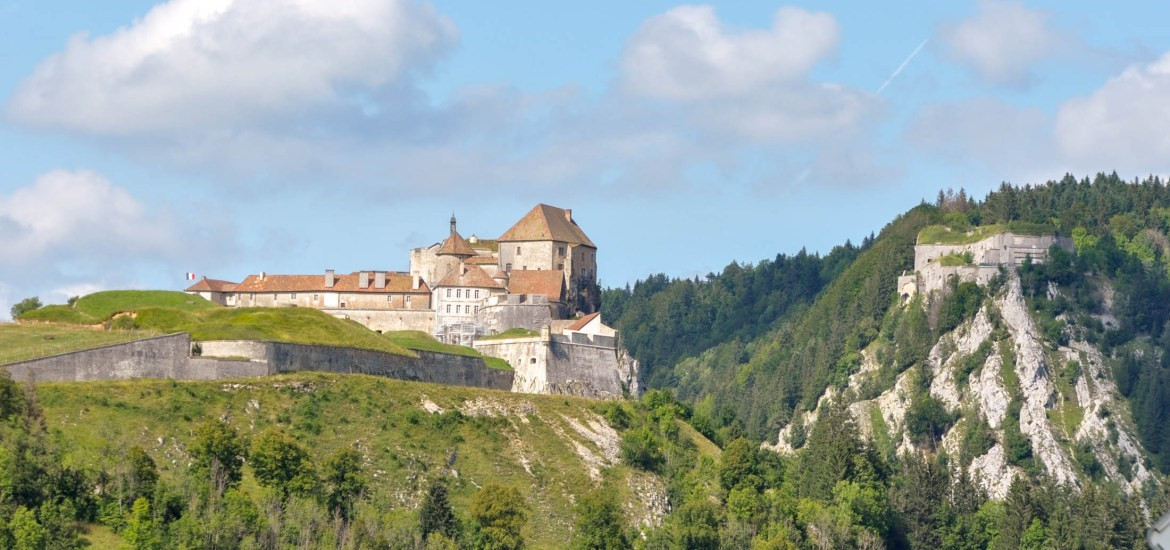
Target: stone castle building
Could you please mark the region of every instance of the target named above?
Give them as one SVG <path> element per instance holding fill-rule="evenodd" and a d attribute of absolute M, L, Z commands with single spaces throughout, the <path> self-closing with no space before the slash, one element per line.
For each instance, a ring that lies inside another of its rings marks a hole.
<path fill-rule="evenodd" d="M 447 236 L 442 242 L 411 250 L 409 273 L 373 270 L 341 274 L 326 269 L 323 275 L 275 275 L 263 273 L 248 276 L 241 284 L 205 278 L 185 290 L 227 307 L 311 307 L 358 322 L 376 331 L 422 330 L 445 342 L 468 345 L 477 338 L 517 327 L 538 330 L 553 320 L 597 312 L 601 296 L 597 283 L 597 248 L 572 217 L 572 211 L 539 203 L 495 241 L 462 237 L 452 215 Z"/>

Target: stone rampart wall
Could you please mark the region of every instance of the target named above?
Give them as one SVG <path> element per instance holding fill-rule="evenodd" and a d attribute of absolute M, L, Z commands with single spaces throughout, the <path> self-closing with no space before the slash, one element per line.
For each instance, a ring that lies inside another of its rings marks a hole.
<path fill-rule="evenodd" d="M 108 346 L 8 364 L 6 368 L 12 380 L 41 382 L 50 381 L 78 381 L 117 380 L 137 378 L 176 378 L 188 373 L 188 364 L 190 345 L 189 334 L 180 333 Z"/>
<path fill-rule="evenodd" d="M 505 359 L 516 370 L 512 391 L 527 393 L 573 395 L 595 398 L 620 398 L 637 375 L 620 364 L 614 338 L 575 333 L 569 336 L 555 335 L 546 340 L 539 337 L 496 340 L 479 340 L 474 343 L 475 348 L 483 354 Z"/>
<path fill-rule="evenodd" d="M 346 374 L 365 374 L 381 376 L 402 380 L 497 389 L 507 391 L 512 388 L 514 372 L 488 368 L 482 358 L 417 351 L 418 357 L 407 357 L 371 350 L 272 342 L 268 363 L 272 373 L 303 371 L 317 371 Z"/>
<path fill-rule="evenodd" d="M 102 381 L 144 378 L 210 380 L 225 378 L 260 376 L 295 371 L 314 371 L 370 374 L 402 380 L 489 388 L 509 391 L 513 384 L 513 372 L 488 368 L 482 358 L 416 351 L 417 357 L 400 356 L 378 351 L 349 348 L 268 342 L 217 341 L 200 343 L 206 355 L 209 349 L 222 357 L 248 357 L 253 360 L 231 360 L 214 357 L 190 357 L 191 342 L 188 333 L 169 335 L 9 364 L 4 366 L 13 380 L 20 381 L 48 382 L 65 381 Z"/>
<path fill-rule="evenodd" d="M 268 351 L 268 346 L 266 342 L 245 340 L 227 340 L 225 341 L 202 341 L 197 343 L 201 349 L 201 356 L 205 358 L 245 358 L 257 361 L 267 361 Z"/>
<path fill-rule="evenodd" d="M 324 311 L 336 317 L 354 320 L 372 330 L 382 332 L 417 330 L 430 334 L 434 328 L 435 320 L 435 312 L 429 309 L 421 310 L 401 309 L 389 310 L 344 308 L 346 309 L 324 309 Z"/>

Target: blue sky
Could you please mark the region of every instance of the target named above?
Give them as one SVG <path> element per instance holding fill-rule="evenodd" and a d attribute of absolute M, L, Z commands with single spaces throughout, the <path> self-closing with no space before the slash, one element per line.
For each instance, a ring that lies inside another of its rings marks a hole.
<path fill-rule="evenodd" d="M 183 288 L 185 272 L 237 281 L 251 273 L 312 273 L 366 269 L 407 270 L 408 249 L 443 239 L 452 211 L 463 234 L 495 238 L 539 201 L 568 208 L 598 246 L 602 284 L 618 286 L 655 272 L 685 277 L 719 271 L 731 261 L 753 262 L 802 249 L 825 252 L 847 239 L 858 241 L 941 188 L 964 188 L 978 197 L 1005 181 L 1021 184 L 1114 170 L 1127 179 L 1170 172 L 1170 35 L 1163 30 L 1170 6 L 1152 1 L 1108 7 L 1086 2 L 887 2 L 686 4 L 653 1 L 580 3 L 357 0 L 350 2 L 206 0 L 74 2 L 0 1 L 0 311 L 33 294 L 50 303 L 105 288 Z"/>

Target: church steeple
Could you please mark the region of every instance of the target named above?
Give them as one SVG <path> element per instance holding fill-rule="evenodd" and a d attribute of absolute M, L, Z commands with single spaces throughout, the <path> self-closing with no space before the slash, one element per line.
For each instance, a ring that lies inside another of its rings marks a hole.
<path fill-rule="evenodd" d="M 456 219 L 454 213 L 452 213 L 452 215 L 450 219 L 450 235 L 453 235 L 452 236 L 456 234 Z"/>

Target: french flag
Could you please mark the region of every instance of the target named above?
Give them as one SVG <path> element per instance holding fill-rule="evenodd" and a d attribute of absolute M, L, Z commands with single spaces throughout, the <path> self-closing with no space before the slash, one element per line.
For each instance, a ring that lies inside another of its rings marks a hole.
<path fill-rule="evenodd" d="M 188 272 L 187 274 L 186 272 L 186 280 L 194 280 L 196 279 L 196 275 L 193 273 Z"/>

